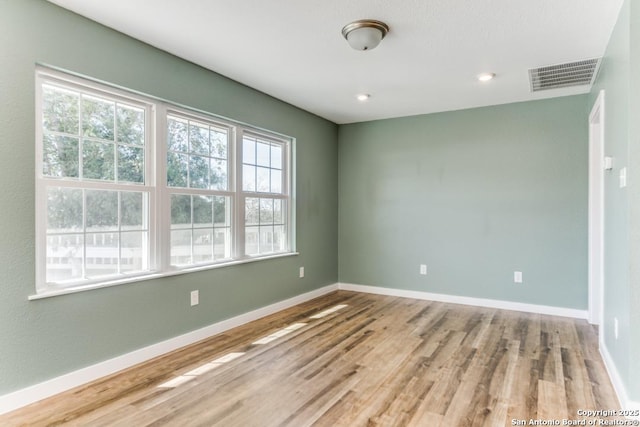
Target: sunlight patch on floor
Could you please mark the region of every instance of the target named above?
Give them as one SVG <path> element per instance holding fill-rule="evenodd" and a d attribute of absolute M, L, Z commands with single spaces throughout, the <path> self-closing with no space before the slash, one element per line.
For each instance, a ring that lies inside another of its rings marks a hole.
<path fill-rule="evenodd" d="M 174 388 L 186 383 L 196 378 L 201 375 L 219 367 L 245 354 L 244 352 L 232 352 L 199 366 L 184 374 L 159 385 L 158 388 Z M 262 338 L 252 343 L 252 345 L 265 345 L 304 327 L 307 326 L 307 323 L 295 323 L 278 330 L 269 335 Z M 347 304 L 340 304 L 309 317 L 309 319 L 320 319 L 347 307 Z"/>
<path fill-rule="evenodd" d="M 245 354 L 244 352 L 232 352 L 218 358 L 202 365 L 184 374 L 166 382 L 158 386 L 158 388 L 174 388 L 194 379 L 198 376 L 210 371 Z"/>
<path fill-rule="evenodd" d="M 316 314 L 312 316 L 310 316 L 310 319 L 319 319 L 333 313 L 342 309 L 348 306 L 347 304 L 340 304 Z"/>
<path fill-rule="evenodd" d="M 294 324 L 279 330 L 271 334 L 252 343 L 252 345 L 263 345 L 271 342 L 294 331 L 299 329 L 307 325 L 306 323 L 294 323 Z"/>

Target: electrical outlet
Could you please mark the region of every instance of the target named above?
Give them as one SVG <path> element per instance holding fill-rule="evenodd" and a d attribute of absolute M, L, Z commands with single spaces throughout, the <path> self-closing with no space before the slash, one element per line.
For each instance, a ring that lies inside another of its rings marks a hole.
<path fill-rule="evenodd" d="M 199 303 L 199 290 L 195 290 L 190 292 L 190 305 L 193 306 L 198 305 Z"/>
<path fill-rule="evenodd" d="M 514 283 L 522 283 L 523 279 L 522 274 L 522 272 L 518 271 L 514 271 Z"/>
<path fill-rule="evenodd" d="M 618 318 L 616 317 L 614 317 L 614 335 L 616 340 L 618 339 L 619 335 L 619 325 Z"/>
<path fill-rule="evenodd" d="M 304 267 L 300 267 L 299 270 L 299 278 L 304 278 L 305 276 L 305 272 Z"/>
<path fill-rule="evenodd" d="M 423 275 L 427 275 L 427 265 L 423 264 L 421 264 L 420 267 L 420 274 Z"/>

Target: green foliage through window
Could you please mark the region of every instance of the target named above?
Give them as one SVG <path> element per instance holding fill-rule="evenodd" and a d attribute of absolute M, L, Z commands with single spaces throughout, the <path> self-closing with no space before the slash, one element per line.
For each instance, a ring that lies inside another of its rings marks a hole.
<path fill-rule="evenodd" d="M 292 197 L 289 193 L 291 141 L 273 134 L 220 118 L 178 107 L 143 96 L 54 71 L 38 67 L 37 76 L 36 186 L 37 274 L 37 293 L 106 285 L 179 270 L 290 252 Z"/>
<path fill-rule="evenodd" d="M 144 109 L 116 101 L 91 95 L 61 87 L 43 84 L 42 115 L 43 143 L 43 175 L 50 177 L 144 184 L 145 150 L 145 114 Z"/>

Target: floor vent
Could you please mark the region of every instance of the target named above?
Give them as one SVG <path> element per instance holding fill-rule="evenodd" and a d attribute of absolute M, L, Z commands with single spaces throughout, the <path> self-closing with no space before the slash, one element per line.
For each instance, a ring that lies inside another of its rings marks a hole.
<path fill-rule="evenodd" d="M 545 90 L 593 84 L 602 58 L 596 58 L 561 64 L 542 67 L 529 70 L 530 84 L 531 91 L 534 92 Z"/>

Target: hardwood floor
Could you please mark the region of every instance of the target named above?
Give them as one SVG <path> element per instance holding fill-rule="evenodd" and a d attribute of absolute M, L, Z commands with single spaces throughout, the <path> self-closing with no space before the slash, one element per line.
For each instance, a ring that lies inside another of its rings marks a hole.
<path fill-rule="evenodd" d="M 619 407 L 597 348 L 597 332 L 586 321 L 484 308 L 339 291 L 283 311 L 132 368 L 0 417 L 0 426 L 76 425 L 81 426 L 282 426 L 492 426 L 515 425 L 512 420 L 549 419 L 580 419 L 577 410 L 614 409 Z"/>

